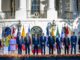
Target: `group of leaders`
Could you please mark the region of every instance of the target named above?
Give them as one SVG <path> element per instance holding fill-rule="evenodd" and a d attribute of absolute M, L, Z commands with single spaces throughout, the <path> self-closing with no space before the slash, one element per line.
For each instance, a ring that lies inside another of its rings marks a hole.
<path fill-rule="evenodd" d="M 33 54 L 35 55 L 36 54 L 38 55 L 39 49 L 41 49 L 41 54 L 45 55 L 46 51 L 47 50 L 49 54 L 54 54 L 54 50 L 55 50 L 55 45 L 57 49 L 57 54 L 61 54 L 62 45 L 64 46 L 64 52 L 65 54 L 73 54 L 74 51 L 74 54 L 76 54 L 76 45 L 78 45 L 79 48 L 79 52 L 80 52 L 80 35 L 78 39 L 77 36 L 75 35 L 75 32 L 73 32 L 73 34 L 70 37 L 69 36 L 66 36 L 63 38 L 58 35 L 58 36 L 55 37 L 55 36 L 50 35 L 50 36 L 47 36 L 47 39 L 46 36 L 45 37 L 43 32 L 41 36 L 39 36 L 36 34 L 34 36 L 30 37 L 29 34 L 26 34 L 26 37 L 21 37 L 21 36 L 19 36 L 16 38 L 16 40 L 15 40 L 16 42 L 13 43 L 13 39 L 10 40 L 12 43 L 9 44 L 13 44 L 11 45 L 12 50 L 16 50 L 16 48 L 14 48 L 15 47 L 15 45 L 13 45 L 14 43 L 18 45 L 18 54 L 22 54 L 22 44 L 24 44 L 25 45 L 25 52 L 26 54 L 30 54 L 30 51 L 31 51 L 30 46 L 31 46 L 31 48 L 33 48 L 34 49 L 34 53 Z M 49 50 L 46 49 L 46 46 L 48 46 Z M 71 48 L 71 51 L 70 51 L 70 48 Z M 77 42 L 79 42 L 77 43 Z M 13 38 L 13 37 L 12 37 Z M 1 44 L 1 43 L 0 43 Z M 13 46 L 14 46 L 14 47 Z M 70 51 L 70 52 L 69 52 Z"/>
<path fill-rule="evenodd" d="M 47 37 L 47 39 L 46 39 L 46 36 L 44 36 L 44 33 L 41 36 L 39 36 L 36 34 L 34 36 L 32 36 L 32 40 L 31 37 L 28 34 L 26 34 L 26 37 L 24 38 L 23 37 L 20 38 L 20 37 L 17 37 L 16 41 L 17 41 L 17 44 L 18 44 L 18 54 L 22 54 L 22 50 L 21 47 L 23 43 L 25 45 L 26 51 L 25 52 L 26 54 L 30 54 L 30 45 L 31 45 L 31 47 L 33 47 L 34 50 L 34 53 L 33 53 L 34 55 L 37 54 L 38 55 L 38 50 L 40 48 L 41 49 L 41 54 L 44 54 L 45 55 L 46 52 L 46 49 L 45 49 L 46 45 L 48 46 L 49 49 L 49 54 L 54 54 L 54 48 L 55 48 L 55 44 L 57 49 L 57 54 L 61 54 L 62 44 L 64 45 L 64 52 L 65 54 L 73 54 L 74 51 L 74 54 L 76 54 L 76 45 L 78 44 L 79 47 L 79 52 L 80 52 L 80 37 L 78 39 L 77 36 L 75 35 L 75 32 L 73 32 L 73 34 L 69 37 L 67 36 L 64 37 L 64 38 L 61 38 L 59 35 L 55 37 L 51 35 Z M 71 52 L 69 53 L 71 47 Z M 47 41 L 47 44 L 46 44 L 46 41 Z M 77 42 L 79 42 L 77 43 Z"/>

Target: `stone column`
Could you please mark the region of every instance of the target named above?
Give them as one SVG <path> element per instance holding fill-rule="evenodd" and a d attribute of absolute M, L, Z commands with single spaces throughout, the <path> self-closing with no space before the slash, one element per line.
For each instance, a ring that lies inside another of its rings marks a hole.
<path fill-rule="evenodd" d="M 0 10 L 1 12 L 1 7 L 2 3 L 1 5 L 1 0 L 0 1 Z"/>
<path fill-rule="evenodd" d="M 27 18 L 30 18 L 31 16 L 31 0 L 26 0 L 26 6 L 27 12 L 26 15 L 27 13 Z"/>
<path fill-rule="evenodd" d="M 55 0 L 49 0 L 49 6 L 48 11 L 47 15 L 48 13 L 47 17 L 50 19 L 54 19 L 54 21 L 57 17 L 57 11 L 55 9 Z"/>
<path fill-rule="evenodd" d="M 24 20 L 23 19 L 25 20 L 26 18 L 26 0 L 20 0 L 20 8 L 17 12 L 16 10 L 16 19 Z"/>
<path fill-rule="evenodd" d="M 70 0 L 71 5 L 70 3 L 70 9 L 73 13 L 73 18 L 76 18 L 77 14 L 77 11 L 76 0 Z"/>
<path fill-rule="evenodd" d="M 4 19 L 5 15 L 2 11 L 2 0 L 0 0 L 0 19 Z"/>

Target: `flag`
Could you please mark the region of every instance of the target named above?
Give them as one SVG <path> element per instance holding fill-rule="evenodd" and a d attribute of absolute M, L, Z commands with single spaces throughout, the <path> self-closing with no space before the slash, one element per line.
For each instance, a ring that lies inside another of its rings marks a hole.
<path fill-rule="evenodd" d="M 47 25 L 46 31 L 46 35 L 49 36 L 50 32 L 49 31 L 49 27 Z"/>
<path fill-rule="evenodd" d="M 68 26 L 66 26 L 65 34 L 67 37 L 69 33 L 69 29 Z"/>
<path fill-rule="evenodd" d="M 21 36 L 24 37 L 26 36 L 24 26 L 23 27 Z"/>
<path fill-rule="evenodd" d="M 57 26 L 57 29 L 56 36 L 59 36 L 59 30 Z"/>
<path fill-rule="evenodd" d="M 61 32 L 61 37 L 64 38 L 65 37 L 65 33 L 64 28 L 63 26 Z"/>
<path fill-rule="evenodd" d="M 8 47 L 9 46 L 9 42 L 11 38 L 11 35 L 9 35 L 4 39 L 6 39 L 5 42 L 5 46 Z"/>
<path fill-rule="evenodd" d="M 69 31 L 69 35 L 71 36 L 72 34 L 72 30 L 69 28 L 68 27 Z"/>
<path fill-rule="evenodd" d="M 30 31 L 31 33 L 30 28 L 30 24 L 28 27 L 28 34 L 30 37 Z"/>
<path fill-rule="evenodd" d="M 52 26 L 51 31 L 51 35 L 54 36 L 54 28 Z"/>
<path fill-rule="evenodd" d="M 14 27 L 12 27 L 12 35 L 14 38 L 15 40 L 17 36 L 17 29 Z"/>
<path fill-rule="evenodd" d="M 15 27 L 12 27 L 12 34 L 16 33 L 15 32 Z"/>

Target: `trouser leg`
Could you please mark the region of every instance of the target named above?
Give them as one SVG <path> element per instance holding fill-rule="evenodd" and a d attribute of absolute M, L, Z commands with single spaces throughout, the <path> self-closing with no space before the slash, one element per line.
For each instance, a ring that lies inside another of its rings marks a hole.
<path fill-rule="evenodd" d="M 34 53 L 32 54 L 36 55 L 35 54 L 36 49 L 34 45 Z"/>
<path fill-rule="evenodd" d="M 45 54 L 45 45 L 43 49 L 44 49 L 44 56 Z"/>
<path fill-rule="evenodd" d="M 67 45 L 67 54 L 69 54 L 69 47 Z"/>
<path fill-rule="evenodd" d="M 76 54 L 76 44 L 74 47 L 74 54 Z"/>
<path fill-rule="evenodd" d="M 53 54 L 53 45 L 51 48 L 52 52 L 50 53 Z"/>
<path fill-rule="evenodd" d="M 43 54 L 43 46 L 41 46 L 41 54 Z"/>
<path fill-rule="evenodd" d="M 66 53 L 66 46 L 64 52 L 65 50 L 65 55 Z"/>
<path fill-rule="evenodd" d="M 58 47 L 58 54 L 61 54 L 61 49 L 62 48 Z"/>
<path fill-rule="evenodd" d="M 57 54 L 59 54 L 59 45 L 57 48 Z"/>
<path fill-rule="evenodd" d="M 79 46 L 79 54 L 80 52 L 80 44 Z"/>
<path fill-rule="evenodd" d="M 27 46 L 26 49 L 25 53 L 27 54 Z"/>
<path fill-rule="evenodd" d="M 28 46 L 28 50 L 27 48 L 28 51 L 28 54 L 30 54 L 30 46 Z"/>
<path fill-rule="evenodd" d="M 36 51 L 38 56 L 38 46 L 36 46 Z"/>
<path fill-rule="evenodd" d="M 51 54 L 51 49 L 49 45 L 49 54 Z"/>
<path fill-rule="evenodd" d="M 71 46 L 71 55 L 73 51 L 73 46 Z"/>
<path fill-rule="evenodd" d="M 20 48 L 18 48 L 18 54 L 22 54 L 22 49 Z"/>

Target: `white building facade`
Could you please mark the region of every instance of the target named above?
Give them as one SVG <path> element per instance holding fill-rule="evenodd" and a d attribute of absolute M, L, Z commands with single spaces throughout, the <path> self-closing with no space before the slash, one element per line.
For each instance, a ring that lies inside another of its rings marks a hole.
<path fill-rule="evenodd" d="M 20 22 L 21 20 L 22 28 L 23 26 L 24 25 L 26 33 L 28 32 L 28 28 L 30 25 L 30 29 L 31 28 L 35 26 L 38 26 L 42 28 L 42 29 L 46 36 L 46 28 L 48 23 L 53 21 L 54 19 L 56 23 L 56 26 L 58 26 L 60 31 L 61 31 L 62 26 L 66 23 L 62 20 L 64 19 L 58 19 L 57 11 L 55 9 L 55 0 L 0 0 L 0 26 L 1 32 L 3 27 L 7 27 L 8 26 L 9 27 L 13 25 L 13 26 L 17 24 L 19 20 Z M 72 26 L 69 27 L 72 28 Z M 12 3 L 10 2 L 13 1 Z"/>

